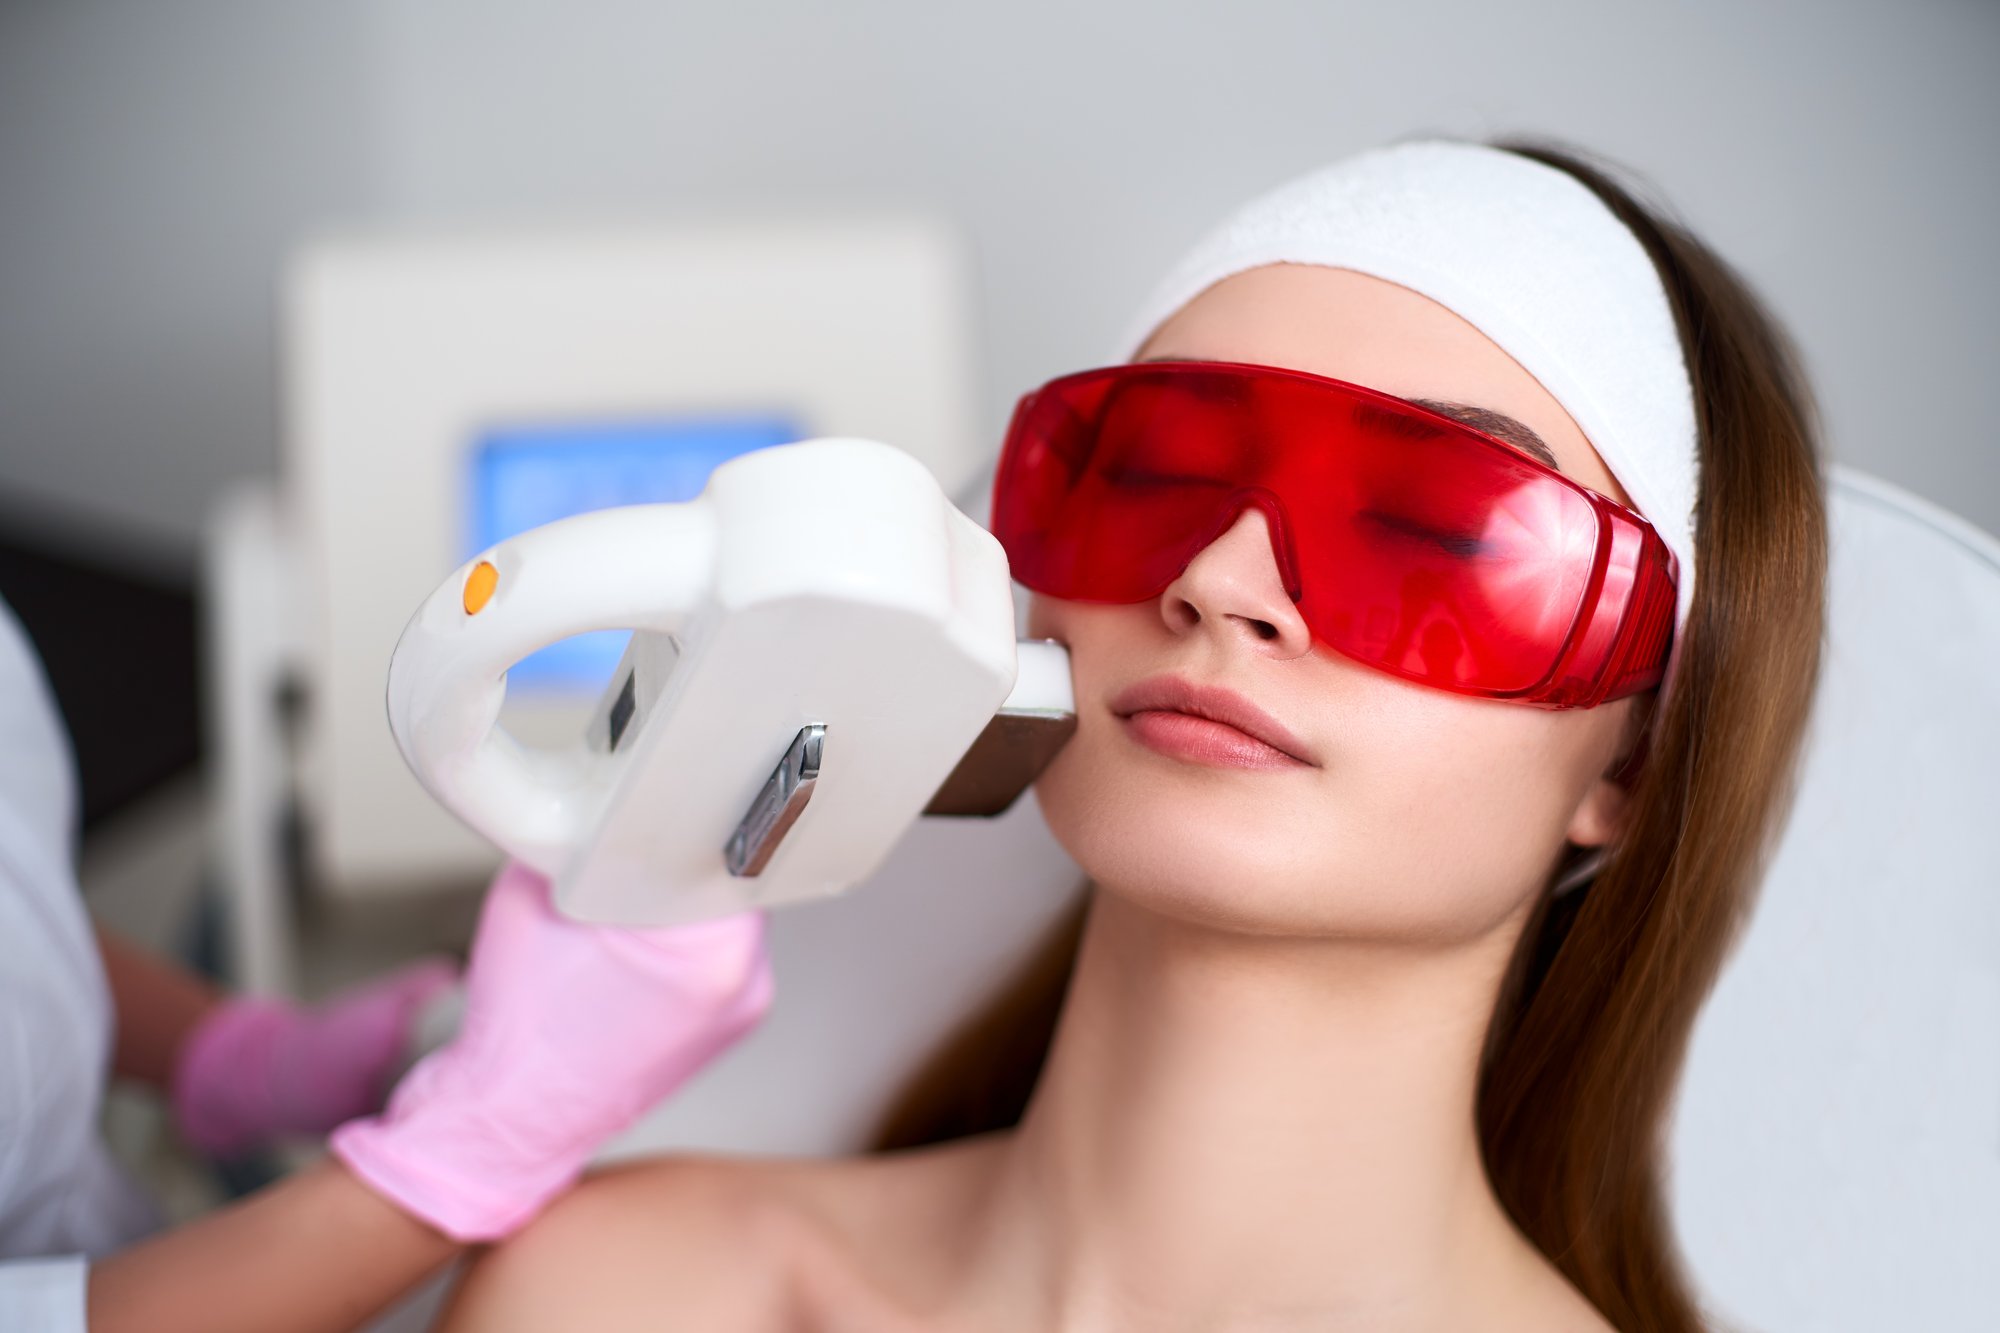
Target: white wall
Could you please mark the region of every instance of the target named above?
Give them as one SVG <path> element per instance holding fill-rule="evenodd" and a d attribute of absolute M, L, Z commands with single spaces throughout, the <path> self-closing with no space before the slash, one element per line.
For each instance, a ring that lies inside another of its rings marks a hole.
<path fill-rule="evenodd" d="M 1989 239 L 2000 208 L 2000 7 L 1977 0 L 1730 0 L 1614 6 L 1595 0 L 1370 4 L 1261 0 L 1195 6 L 1029 0 L 981 11 L 914 0 L 673 5 L 651 0 L 368 0 L 349 4 L 0 0 L 0 522 L 65 514 L 88 542 L 133 541 L 165 561 L 185 556 L 209 498 L 229 476 L 275 468 L 272 276 L 288 242 L 319 224 L 699 213 L 913 204 L 943 209 L 970 227 L 980 252 L 989 417 L 996 432 L 1013 395 L 1049 374 L 1097 360 L 1147 285 L 1196 233 L 1249 193 L 1338 154 L 1420 129 L 1474 135 L 1523 130 L 1561 134 L 1637 167 L 1763 289 L 1802 342 L 1825 405 L 1831 452 L 2000 531 L 2000 462 L 1987 387 L 2000 358 L 2000 270 Z"/>
<path fill-rule="evenodd" d="M 373 156 L 361 117 L 366 30 L 336 5 L 0 0 L 0 524 L 64 528 L 41 535 L 187 568 L 200 515 L 228 477 L 275 468 L 276 402 L 274 272 L 287 243 L 323 215 L 372 210 L 366 176 Z"/>

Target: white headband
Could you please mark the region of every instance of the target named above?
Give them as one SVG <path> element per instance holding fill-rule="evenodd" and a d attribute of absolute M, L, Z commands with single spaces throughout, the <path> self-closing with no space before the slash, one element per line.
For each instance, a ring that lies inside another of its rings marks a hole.
<path fill-rule="evenodd" d="M 1509 151 L 1464 143 L 1425 140 L 1368 151 L 1308 174 L 1250 201 L 1203 239 L 1153 292 L 1114 355 L 1129 360 L 1162 322 L 1205 289 L 1232 274 L 1281 261 L 1360 271 L 1419 292 L 1463 317 L 1517 361 L 1562 405 L 1679 561 L 1676 635 L 1658 692 L 1663 704 L 1675 679 L 1694 582 L 1694 516 L 1698 462 L 1693 394 L 1676 325 L 1655 267 L 1638 240 L 1587 187 L 1567 173 Z"/>

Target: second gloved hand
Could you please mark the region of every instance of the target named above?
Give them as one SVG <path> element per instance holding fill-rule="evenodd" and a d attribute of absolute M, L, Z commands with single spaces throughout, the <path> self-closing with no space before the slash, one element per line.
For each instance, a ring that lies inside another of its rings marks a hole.
<path fill-rule="evenodd" d="M 465 1019 L 456 1040 L 422 1060 L 395 1089 L 385 1113 L 341 1126 L 330 1142 L 336 1156 L 380 1194 L 459 1241 L 492 1240 L 516 1230 L 575 1179 L 598 1148 L 757 1025 L 774 994 L 761 910 L 675 928 L 627 929 L 580 924 L 555 912 L 545 877 L 511 862 L 490 887 L 468 965 Z"/>
<path fill-rule="evenodd" d="M 188 1037 L 175 1067 L 171 1098 L 179 1133 L 191 1146 L 213 1159 L 232 1159 L 287 1135 L 320 1136 L 350 1118 L 379 1109 L 410 1051 L 413 1030 L 424 1007 L 456 983 L 457 966 L 443 959 L 422 962 L 362 984 L 310 1008 L 272 997 L 238 996 L 220 1002 Z"/>

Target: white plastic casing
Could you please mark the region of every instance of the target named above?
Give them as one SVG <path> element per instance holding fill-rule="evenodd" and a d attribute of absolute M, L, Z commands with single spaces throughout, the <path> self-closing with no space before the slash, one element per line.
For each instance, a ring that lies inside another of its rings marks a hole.
<path fill-rule="evenodd" d="M 874 871 L 1015 685 L 1014 611 L 1006 559 L 996 539 L 952 505 L 927 469 L 907 453 L 873 441 L 831 438 L 759 450 L 721 464 L 695 501 L 608 509 L 559 521 L 512 538 L 468 561 L 425 601 L 404 631 L 391 663 L 387 705 L 396 742 L 426 789 L 481 834 L 554 879 L 559 906 L 581 920 L 668 925 L 840 891 Z M 592 724 L 570 747 L 547 751 L 521 746 L 499 724 L 507 669 L 529 653 L 571 634 L 616 627 L 638 630 Z M 759 875 L 736 877 L 724 865 L 723 846 L 801 727 L 826 727 L 821 775 L 803 812 Z M 498 575 L 486 602 L 469 613 L 466 582 L 483 562 Z M 614 748 L 606 709 L 629 675 L 634 686 Z"/>

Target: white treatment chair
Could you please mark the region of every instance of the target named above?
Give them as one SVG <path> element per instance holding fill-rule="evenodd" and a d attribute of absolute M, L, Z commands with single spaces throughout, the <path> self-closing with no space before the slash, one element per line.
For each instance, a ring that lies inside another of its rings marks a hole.
<path fill-rule="evenodd" d="M 1825 661 L 1798 798 L 1747 930 L 1698 1022 L 1671 1135 L 1673 1202 L 1684 1251 L 1723 1327 L 1764 1332 L 2000 1329 L 2000 771 L 2000 542 L 1946 511 L 1861 472 L 1837 464 L 1829 472 L 1831 560 Z"/>

